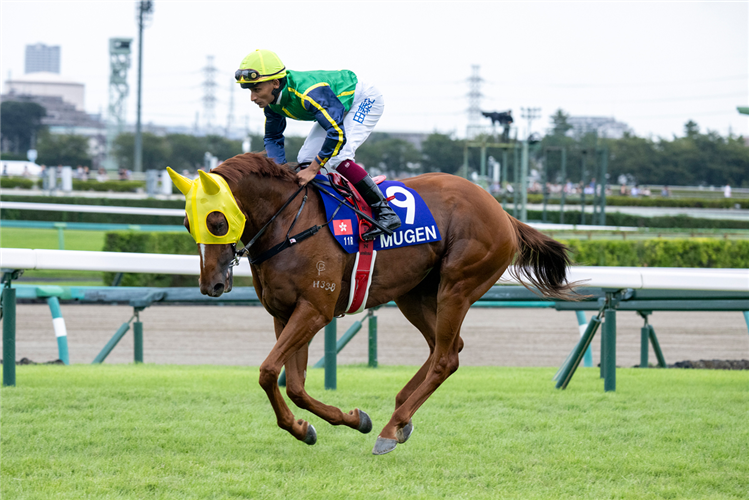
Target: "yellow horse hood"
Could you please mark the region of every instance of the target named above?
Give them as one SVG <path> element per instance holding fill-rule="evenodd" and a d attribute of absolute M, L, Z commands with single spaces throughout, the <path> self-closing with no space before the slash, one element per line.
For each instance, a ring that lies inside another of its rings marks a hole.
<path fill-rule="evenodd" d="M 213 244 L 234 244 L 238 242 L 244 229 L 246 218 L 239 208 L 233 195 L 225 179 L 217 174 L 206 173 L 199 169 L 199 179 L 191 180 L 179 174 L 169 167 L 167 167 L 170 176 L 176 187 L 186 196 L 186 212 L 190 228 L 190 232 L 196 243 Z M 208 228 L 206 223 L 207 217 L 211 212 L 218 212 L 224 215 L 229 227 L 227 233 L 221 236 L 214 235 Z"/>

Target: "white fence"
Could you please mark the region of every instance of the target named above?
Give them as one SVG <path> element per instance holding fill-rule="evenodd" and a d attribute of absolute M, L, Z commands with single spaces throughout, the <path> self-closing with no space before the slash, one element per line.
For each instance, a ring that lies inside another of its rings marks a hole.
<path fill-rule="evenodd" d="M 0 252 L 0 267 L 6 269 L 83 270 L 87 271 L 197 275 L 200 271 L 199 255 L 178 255 L 52 250 L 41 250 L 2 248 Z M 749 292 L 749 269 L 658 268 L 573 266 L 570 270 L 569 281 L 581 281 L 584 286 L 608 288 L 657 289 Z M 247 259 L 243 259 L 233 272 L 237 276 L 251 276 L 250 267 Z M 505 283 L 516 283 L 506 272 L 501 281 Z"/>
<path fill-rule="evenodd" d="M 35 211 L 52 211 L 88 213 L 130 214 L 135 215 L 150 215 L 184 217 L 185 213 L 184 209 L 173 209 L 142 207 L 131 207 L 101 206 L 69 204 L 16 202 L 0 201 L 0 209 L 32 210 Z"/>
<path fill-rule="evenodd" d="M 28 210 L 100 213 L 167 216 L 184 217 L 185 213 L 183 209 L 173 209 L 138 207 L 123 207 L 43 203 L 12 202 L 0 201 L 0 208 L 5 209 Z M 638 231 L 638 227 L 618 226 L 603 226 L 568 224 L 538 223 L 530 223 L 531 226 L 539 230 L 605 231 Z"/>

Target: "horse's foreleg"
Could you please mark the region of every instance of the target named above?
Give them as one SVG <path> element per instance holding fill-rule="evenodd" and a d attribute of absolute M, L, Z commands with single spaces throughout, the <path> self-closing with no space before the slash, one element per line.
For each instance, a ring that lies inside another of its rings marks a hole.
<path fill-rule="evenodd" d="M 301 408 L 309 411 L 333 425 L 344 425 L 364 433 L 371 432 L 372 424 L 368 415 L 359 409 L 355 409 L 347 413 L 342 412 L 339 408 L 327 405 L 309 396 L 305 389 L 305 384 L 308 355 L 308 346 L 304 345 L 301 349 L 294 354 L 286 363 L 287 377 L 287 394 L 293 403 Z"/>
<path fill-rule="evenodd" d="M 277 417 L 278 426 L 286 430 L 298 439 L 304 441 L 308 444 L 314 444 L 316 440 L 316 435 L 313 427 L 303 420 L 295 420 L 293 414 L 284 400 L 277 383 L 281 368 L 287 363 L 296 352 L 303 348 L 330 319 L 323 315 L 307 302 L 301 301 L 285 326 L 279 320 L 275 321 L 277 341 L 267 358 L 261 365 L 259 383 L 266 393 Z"/>

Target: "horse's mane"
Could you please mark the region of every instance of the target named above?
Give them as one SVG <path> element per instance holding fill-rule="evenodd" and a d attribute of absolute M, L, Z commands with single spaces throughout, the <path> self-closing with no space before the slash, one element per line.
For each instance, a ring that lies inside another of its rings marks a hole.
<path fill-rule="evenodd" d="M 274 161 L 259 153 L 245 153 L 226 160 L 211 172 L 221 175 L 230 183 L 237 184 L 243 178 L 250 174 L 254 174 L 263 177 L 274 178 L 296 182 L 296 175 L 292 169 L 286 165 L 278 165 Z"/>

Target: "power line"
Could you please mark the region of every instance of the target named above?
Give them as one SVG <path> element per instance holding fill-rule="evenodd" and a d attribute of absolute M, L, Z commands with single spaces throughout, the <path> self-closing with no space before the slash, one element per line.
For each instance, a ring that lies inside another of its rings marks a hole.
<path fill-rule="evenodd" d="M 532 132 L 532 121 L 541 117 L 541 107 L 526 108 L 528 107 L 521 107 L 521 117 L 527 119 L 528 123 L 527 136 L 530 136 Z"/>
<path fill-rule="evenodd" d="M 479 74 L 480 65 L 472 65 L 472 75 L 468 78 L 469 88 L 468 98 L 469 102 L 468 113 L 467 138 L 472 139 L 478 134 L 480 128 L 481 110 L 481 86 L 482 80 Z"/>
<path fill-rule="evenodd" d="M 655 85 L 672 85 L 677 84 L 682 86 L 687 84 L 696 83 L 706 83 L 744 79 L 749 78 L 749 74 L 740 74 L 714 78 L 689 80 L 685 79 L 672 81 L 663 81 L 616 83 L 541 83 L 537 81 L 529 82 L 508 81 L 500 82 L 489 80 L 485 80 L 488 85 L 493 86 L 535 86 L 551 88 L 597 88 L 620 87 L 650 86 Z"/>
<path fill-rule="evenodd" d="M 230 93 L 228 109 L 227 121 L 225 135 L 228 139 L 231 129 L 234 119 L 234 91 L 236 84 L 234 81 L 230 81 Z"/>
<path fill-rule="evenodd" d="M 204 128 L 206 132 L 209 132 L 213 125 L 214 113 L 216 101 L 215 92 L 216 85 L 215 78 L 217 70 L 213 64 L 214 56 L 207 56 L 207 64 L 203 69 L 204 79 L 202 87 L 203 87 L 203 98 L 202 98 L 204 113 Z"/>

